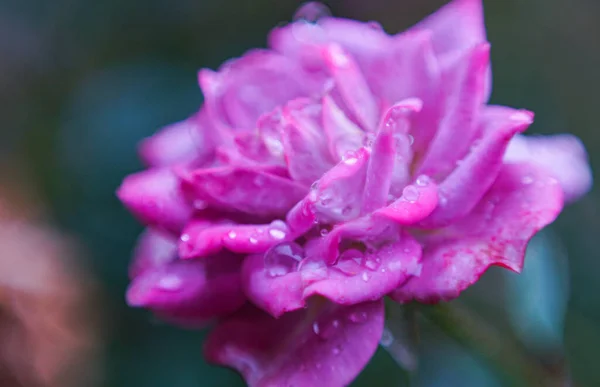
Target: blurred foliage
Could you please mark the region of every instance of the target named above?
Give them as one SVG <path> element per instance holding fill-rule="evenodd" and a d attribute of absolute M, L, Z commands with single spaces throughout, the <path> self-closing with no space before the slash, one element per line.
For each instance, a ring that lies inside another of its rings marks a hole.
<path fill-rule="evenodd" d="M 127 266 L 132 246 L 141 227 L 119 204 L 113 194 L 124 175 L 141 168 L 134 151 L 137 142 L 163 125 L 185 118 L 199 107 L 202 97 L 196 83 L 196 71 L 201 67 L 215 68 L 223 61 L 252 47 L 265 46 L 267 30 L 289 19 L 300 2 L 269 0 L 152 0 L 141 2 L 130 0 L 96 2 L 83 0 L 0 0 L 0 163 L 18 159 L 35 175 L 33 186 L 50 205 L 55 219 L 63 229 L 77 236 L 91 253 L 91 266 L 102 284 L 108 300 L 101 317 L 110 330 L 104 375 L 105 386 L 242 386 L 241 379 L 231 371 L 206 365 L 201 356 L 202 332 L 188 332 L 157 324 L 146 313 L 125 307 L 123 296 L 127 282 Z M 595 38 L 600 35 L 600 3 L 596 0 L 484 0 L 494 71 L 494 92 L 491 102 L 530 109 L 537 113 L 532 133 L 571 132 L 584 139 L 595 171 L 599 168 L 600 136 L 595 115 L 600 101 L 600 50 Z M 543 351 L 561 351 L 563 314 L 565 308 L 565 349 L 577 386 L 600 385 L 600 377 L 594 363 L 600 342 L 600 296 L 596 278 L 600 268 L 599 250 L 595 244 L 600 224 L 598 209 L 598 190 L 568 209 L 551 228 L 552 236 L 536 241 L 536 251 L 520 279 L 492 270 L 460 300 L 503 333 L 516 330 L 534 350 L 540 350 L 539 341 L 531 333 L 550 334 L 541 341 L 554 344 Z M 432 325 L 425 323 L 419 349 L 421 366 L 412 379 L 417 386 L 496 386 L 509 384 L 499 370 L 491 368 L 489 359 L 467 350 Z M 443 0 L 340 0 L 327 2 L 334 15 L 381 22 L 388 32 L 399 32 L 443 4 Z M 405 385 L 408 377 L 382 349 L 354 385 L 384 386 Z"/>

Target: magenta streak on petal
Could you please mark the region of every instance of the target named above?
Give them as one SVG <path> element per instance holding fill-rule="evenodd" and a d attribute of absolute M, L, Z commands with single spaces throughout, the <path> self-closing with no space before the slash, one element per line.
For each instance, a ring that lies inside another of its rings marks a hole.
<path fill-rule="evenodd" d="M 360 372 L 374 354 L 383 330 L 384 318 L 384 309 L 382 300 L 350 306 L 336 306 L 332 304 L 314 304 L 307 309 L 288 313 L 277 319 L 251 307 L 246 308 L 219 323 L 209 336 L 205 344 L 205 355 L 209 362 L 229 366 L 239 371 L 250 387 L 285 386 L 344 386 L 349 384 Z"/>
<path fill-rule="evenodd" d="M 483 137 L 480 142 L 459 165 L 440 185 L 439 191 L 441 196 L 440 204 L 427 219 L 419 225 L 426 228 L 435 228 L 447 225 L 469 213 L 493 183 L 502 167 L 502 158 L 509 142 L 516 133 L 523 132 L 533 121 L 533 113 L 527 111 L 507 109 L 502 117 L 496 117 L 492 120 L 483 123 Z"/>
<path fill-rule="evenodd" d="M 123 181 L 117 192 L 117 196 L 126 207 L 143 223 L 177 233 L 189 218 L 192 210 L 182 194 L 179 180 L 171 170 L 167 168 L 151 169 L 129 175 Z"/>
<path fill-rule="evenodd" d="M 339 90 L 346 104 L 364 128 L 368 130 L 374 130 L 377 122 L 378 110 L 375 100 L 362 74 L 360 69 L 351 56 L 339 45 L 334 43 L 327 46 L 324 50 L 324 54 L 326 62 L 336 82 L 336 86 Z"/>
<path fill-rule="evenodd" d="M 419 174 L 427 174 L 437 179 L 448 175 L 454 167 L 456 162 L 464 156 L 477 133 L 477 124 L 478 112 L 483 106 L 483 81 L 486 67 L 489 62 L 489 55 L 490 47 L 488 43 L 477 46 L 467 54 L 461 67 L 455 70 L 453 74 L 443 81 L 446 85 L 446 102 L 445 106 L 446 112 L 438 130 L 419 169 Z"/>
<path fill-rule="evenodd" d="M 456 298 L 459 293 L 478 280 L 490 265 L 499 265 L 517 272 L 521 270 L 526 247 L 529 240 L 537 232 L 555 219 L 563 208 L 563 195 L 558 181 L 542 169 L 531 164 L 510 164 L 504 166 L 491 188 L 471 213 L 456 223 L 433 234 L 422 238 L 421 242 L 426 246 L 423 252 L 423 270 L 420 277 L 414 277 L 392 294 L 392 298 L 402 302 L 414 299 L 425 302 L 434 302 Z"/>
<path fill-rule="evenodd" d="M 129 267 L 129 278 L 133 279 L 146 271 L 158 268 L 176 259 L 177 255 L 177 241 L 175 237 L 160 231 L 148 228 L 140 235 L 137 241 L 132 260 Z"/>
<path fill-rule="evenodd" d="M 331 97 L 325 96 L 322 101 L 323 111 L 323 127 L 328 138 L 329 150 L 334 160 L 339 161 L 343 158 L 346 153 L 356 150 L 362 146 L 364 141 L 364 132 L 350 120 L 336 104 Z"/>
<path fill-rule="evenodd" d="M 404 194 L 386 207 L 381 208 L 374 212 L 374 216 L 380 216 L 400 225 L 411 226 L 421 221 L 431 214 L 438 204 L 438 187 L 431 179 L 424 175 L 417 177 L 416 181 L 404 188 Z"/>

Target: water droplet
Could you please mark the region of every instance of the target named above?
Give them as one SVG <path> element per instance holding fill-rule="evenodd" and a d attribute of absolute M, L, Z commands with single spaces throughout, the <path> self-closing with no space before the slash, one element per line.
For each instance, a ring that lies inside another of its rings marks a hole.
<path fill-rule="evenodd" d="M 383 27 L 382 26 L 379 22 L 375 21 L 368 21 L 367 24 L 368 27 L 375 30 L 382 31 L 383 31 Z"/>
<path fill-rule="evenodd" d="M 179 276 L 172 274 L 171 275 L 167 275 L 161 278 L 156 286 L 160 289 L 166 291 L 176 291 L 180 290 L 183 284 L 182 280 Z"/>
<path fill-rule="evenodd" d="M 186 233 L 181 235 L 180 240 L 183 242 L 188 242 L 190 239 L 190 235 Z"/>
<path fill-rule="evenodd" d="M 293 19 L 295 21 L 303 21 L 309 23 L 316 23 L 320 19 L 331 15 L 329 8 L 323 4 L 318 2 L 308 2 L 300 7 L 295 13 Z"/>
<path fill-rule="evenodd" d="M 373 133 L 367 133 L 365 137 L 364 144 L 367 148 L 371 148 L 373 145 L 375 138 L 375 134 Z"/>
<path fill-rule="evenodd" d="M 411 185 L 408 185 L 403 189 L 402 196 L 405 199 L 409 202 L 412 203 L 416 202 L 419 198 L 420 194 L 419 195 L 419 190 L 415 187 Z"/>
<path fill-rule="evenodd" d="M 316 281 L 321 280 L 327 277 L 327 266 L 322 260 L 316 259 L 310 259 L 308 258 L 301 261 L 298 267 L 302 280 L 306 283 L 311 283 Z"/>
<path fill-rule="evenodd" d="M 524 185 L 528 185 L 534 182 L 533 178 L 530 176 L 524 176 L 521 180 L 521 181 Z"/>
<path fill-rule="evenodd" d="M 416 180 L 416 185 L 421 186 L 427 186 L 429 183 L 430 185 L 431 180 L 428 175 L 419 175 Z"/>
<path fill-rule="evenodd" d="M 328 192 L 322 192 L 320 196 L 319 197 L 320 204 L 325 207 L 326 207 L 332 203 L 333 201 L 333 199 L 330 193 Z"/>
<path fill-rule="evenodd" d="M 327 228 L 322 228 L 319 232 L 320 235 L 324 237 L 324 236 L 328 235 L 329 231 Z"/>
<path fill-rule="evenodd" d="M 280 240 L 285 238 L 286 237 L 286 233 L 285 232 L 278 229 L 270 229 L 269 232 L 269 234 L 272 238 Z"/>
<path fill-rule="evenodd" d="M 439 205 L 441 206 L 445 206 L 447 203 L 447 197 L 442 193 L 444 192 L 440 192 L 438 193 L 439 201 Z"/>
<path fill-rule="evenodd" d="M 260 187 L 261 187 L 264 185 L 265 181 L 265 177 L 261 175 L 257 175 L 254 179 L 254 182 L 255 186 Z"/>
<path fill-rule="evenodd" d="M 370 255 L 365 255 L 364 261 L 363 262 L 363 266 L 370 270 L 375 270 L 379 267 L 380 261 L 381 260 Z"/>
<path fill-rule="evenodd" d="M 386 328 L 385 327 L 382 333 L 382 336 L 380 340 L 380 344 L 384 347 L 388 347 L 393 343 L 394 339 L 394 338 L 390 331 Z"/>
<path fill-rule="evenodd" d="M 344 163 L 348 165 L 353 165 L 357 163 L 358 161 L 358 159 L 354 157 L 351 157 L 344 160 Z"/>
<path fill-rule="evenodd" d="M 258 242 L 256 238 L 252 237 L 250 237 L 249 240 L 250 243 L 253 244 L 257 244 Z"/>
<path fill-rule="evenodd" d="M 332 353 L 335 355 L 339 355 L 341 352 L 341 346 L 337 345 L 339 346 L 334 346 L 332 350 Z"/>
<path fill-rule="evenodd" d="M 318 322 L 316 321 L 315 321 L 312 326 L 313 330 L 314 333 L 318 335 L 320 334 L 320 330 L 321 330 Z"/>
<path fill-rule="evenodd" d="M 367 272 L 363 272 L 361 277 L 363 281 L 367 282 L 368 280 L 369 282 L 370 276 Z"/>
<path fill-rule="evenodd" d="M 345 251 L 340 255 L 337 264 L 334 266 L 343 273 L 350 276 L 354 276 L 363 270 L 362 259 L 363 261 L 363 253 L 358 250 L 354 249 L 350 249 Z"/>
<path fill-rule="evenodd" d="M 203 210 L 207 208 L 208 207 L 208 203 L 206 201 L 197 199 L 199 200 L 193 200 L 193 205 L 196 210 Z"/>
<path fill-rule="evenodd" d="M 274 277 L 282 276 L 297 270 L 299 264 L 304 258 L 304 249 L 299 245 L 293 242 L 284 242 L 270 248 L 264 255 L 264 266 L 266 271 L 269 276 Z"/>
<path fill-rule="evenodd" d="M 380 271 L 382 272 L 380 273 L 385 273 L 386 272 L 386 268 L 382 268 Z"/>
<path fill-rule="evenodd" d="M 353 207 L 349 205 L 349 206 L 344 207 L 341 212 L 342 215 L 344 216 L 348 216 L 352 213 L 353 209 Z"/>
<path fill-rule="evenodd" d="M 361 312 L 354 312 L 349 315 L 349 320 L 355 323 L 360 323 L 364 322 L 368 319 L 368 315 L 367 312 L 363 312 L 365 311 Z"/>
<path fill-rule="evenodd" d="M 310 187 L 310 190 L 314 190 L 313 191 L 317 189 L 318 185 L 318 181 L 316 181 L 312 183 Z"/>
<path fill-rule="evenodd" d="M 408 145 L 411 146 L 414 144 L 414 137 L 411 135 L 406 136 L 408 137 Z"/>
<path fill-rule="evenodd" d="M 350 59 L 343 50 L 338 44 L 331 44 L 329 47 L 329 54 L 334 66 L 341 68 L 347 67 L 350 63 Z"/>
<path fill-rule="evenodd" d="M 229 239 L 235 239 L 237 237 L 237 233 L 236 232 L 232 230 L 233 231 L 229 231 L 229 233 L 227 235 Z"/>

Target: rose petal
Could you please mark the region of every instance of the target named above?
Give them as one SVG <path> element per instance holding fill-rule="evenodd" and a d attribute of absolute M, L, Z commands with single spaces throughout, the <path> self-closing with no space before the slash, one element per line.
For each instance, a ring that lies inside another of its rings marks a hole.
<path fill-rule="evenodd" d="M 411 31 L 430 30 L 432 34 L 433 47 L 443 72 L 446 72 L 454 67 L 464 52 L 479 44 L 487 42 L 484 19 L 482 0 L 452 0 L 452 1 L 411 28 Z M 486 102 L 491 92 L 491 68 L 488 63 L 485 78 L 485 98 Z"/>
<path fill-rule="evenodd" d="M 228 224 L 224 225 L 204 224 L 191 223 L 184 229 L 179 246 L 179 253 L 181 258 L 185 259 L 201 257 L 213 254 L 225 248 L 233 252 L 246 254 L 263 252 L 272 246 L 290 238 L 291 232 L 283 221 L 277 220 L 269 224 L 258 224 L 250 225 Z"/>
<path fill-rule="evenodd" d="M 504 166 L 492 187 L 470 214 L 458 222 L 429 236 L 423 236 L 425 248 L 422 261 L 423 269 L 420 276 L 411 278 L 407 283 L 391 294 L 393 299 L 400 302 L 405 302 L 413 299 L 424 302 L 436 302 L 440 300 L 449 300 L 458 296 L 460 292 L 477 281 L 490 265 L 498 265 L 518 272 L 522 267 L 525 250 L 529 239 L 538 231 L 553 221 L 561 211 L 563 203 L 563 194 L 556 180 L 540 169 L 530 164 L 513 164 Z"/>
<path fill-rule="evenodd" d="M 328 269 L 326 278 L 312 281 L 304 290 L 303 298 L 317 294 L 325 297 L 339 304 L 350 305 L 371 300 L 377 300 L 406 281 L 411 276 L 420 273 L 421 246 L 406 233 L 400 240 L 373 251 L 367 251 L 361 258 L 359 263 L 357 259 L 350 259 L 346 262 L 340 261 Z"/>
<path fill-rule="evenodd" d="M 515 134 L 522 132 L 533 122 L 533 113 L 526 111 L 522 111 L 506 108 L 502 116 L 494 114 L 494 118 L 483 123 L 483 136 L 478 145 L 473 147 L 470 153 L 462 160 L 454 171 L 439 186 L 440 204 L 427 219 L 420 224 L 421 227 L 434 228 L 444 226 L 464 216 L 471 211 L 494 182 L 503 164 L 503 156 L 509 143 Z"/>
<path fill-rule="evenodd" d="M 133 280 L 127 291 L 127 300 L 130 306 L 144 307 L 152 310 L 158 315 L 170 321 L 185 324 L 201 323 L 216 317 L 221 317 L 233 312 L 243 305 L 245 299 L 241 287 L 240 268 L 241 260 L 239 256 L 222 254 L 201 260 L 191 261 L 174 261 L 166 265 L 144 272 Z"/>
<path fill-rule="evenodd" d="M 263 172 L 258 169 L 249 169 L 238 167 L 222 167 L 218 168 L 202 169 L 193 172 L 188 176 L 184 178 L 184 188 L 194 196 L 209 202 L 215 206 L 230 210 L 236 210 L 244 213 L 267 217 L 274 216 L 282 216 L 290 209 L 304 196 L 306 189 L 293 181 L 277 176 Z"/>
<path fill-rule="evenodd" d="M 176 238 L 163 232 L 148 228 L 139 237 L 134 251 L 132 261 L 129 268 L 129 278 L 133 279 L 146 271 L 155 269 L 169 263 L 177 258 L 177 244 Z"/>
<path fill-rule="evenodd" d="M 363 145 L 364 137 L 364 132 L 350 120 L 340 108 L 339 108 L 331 97 L 325 96 L 322 101 L 323 111 L 323 127 L 328 139 L 329 150 L 335 161 L 340 161 L 346 153 L 357 150 Z"/>
<path fill-rule="evenodd" d="M 504 158 L 505 162 L 530 162 L 545 168 L 557 178 L 563 189 L 566 202 L 572 202 L 578 199 L 590 190 L 592 183 L 592 174 L 585 149 L 580 140 L 571 135 L 564 134 L 551 136 L 539 137 L 516 136 L 509 144 Z"/>
<path fill-rule="evenodd" d="M 147 225 L 166 229 L 177 233 L 189 218 L 192 210 L 182 194 L 179 180 L 169 168 L 155 168 L 132 174 L 126 177 L 117 191 L 117 196 L 121 201 L 139 220 Z"/>
<path fill-rule="evenodd" d="M 221 322 L 210 334 L 205 345 L 205 357 L 211 362 L 232 367 L 241 373 L 249 386 L 254 387 L 265 386 L 347 386 L 360 372 L 374 354 L 383 330 L 384 319 L 383 301 L 377 301 L 346 307 L 342 307 L 329 304 L 316 304 L 308 309 L 287 313 L 277 320 L 263 312 L 252 308 L 248 308 Z"/>
<path fill-rule="evenodd" d="M 326 46 L 323 52 L 327 66 L 336 83 L 336 87 L 339 91 L 346 105 L 357 120 L 367 130 L 374 130 L 377 122 L 378 111 L 378 107 L 365 78 L 360 69 L 351 56 L 339 44 L 333 43 Z"/>
<path fill-rule="evenodd" d="M 410 226 L 414 225 L 426 218 L 434 211 L 438 204 L 438 186 L 428 177 L 424 175 L 418 177 L 414 183 L 405 187 L 402 196 L 387 206 L 380 209 L 374 212 L 374 216 L 380 216 L 392 221 L 396 224 Z"/>
<path fill-rule="evenodd" d="M 367 163 L 369 159 L 369 151 L 365 148 L 361 148 L 356 152 L 348 153 L 343 161 L 339 163 L 320 178 L 313 190 L 309 194 L 307 199 L 311 204 L 313 208 L 311 211 L 321 223 L 335 223 L 354 218 L 360 214 L 362 195 L 367 174 Z"/>
<path fill-rule="evenodd" d="M 212 118 L 220 121 L 225 125 L 234 128 L 249 128 L 253 127 L 260 115 L 268 112 L 294 98 L 312 94 L 321 88 L 321 79 L 317 79 L 311 74 L 304 71 L 296 62 L 274 52 L 265 50 L 254 50 L 247 53 L 242 57 L 231 60 L 222 66 L 217 74 L 206 70 L 201 71 L 199 75 L 200 82 L 207 106 Z"/>
<path fill-rule="evenodd" d="M 412 155 L 410 149 L 410 141 L 407 135 L 408 129 L 408 122 L 407 117 L 412 113 L 420 111 L 423 102 L 417 99 L 408 99 L 394 105 L 385 113 L 381 122 L 378 133 L 372 145 L 372 152 L 369 162 L 362 204 L 362 214 L 369 213 L 385 205 L 392 186 L 398 187 L 403 186 L 409 173 L 408 168 Z"/>
<path fill-rule="evenodd" d="M 476 136 L 478 127 L 477 123 L 478 114 L 484 103 L 483 88 L 483 83 L 486 67 L 489 62 L 489 44 L 482 44 L 469 51 L 464 58 L 461 58 L 461 65 L 452 76 L 444 80 L 446 93 L 445 113 L 435 136 L 432 141 L 419 169 L 419 174 L 426 174 L 433 177 L 437 180 L 446 176 L 455 166 L 456 162 L 465 155 Z"/>
<path fill-rule="evenodd" d="M 152 167 L 161 167 L 181 163 L 189 162 L 198 159 L 202 161 L 210 157 L 214 146 L 214 140 L 209 135 L 211 132 L 209 128 L 206 115 L 201 112 L 185 120 L 165 127 L 150 137 L 143 140 L 140 145 L 139 149 L 140 157 L 147 166 Z"/>
<path fill-rule="evenodd" d="M 282 132 L 282 140 L 287 164 L 290 175 L 293 179 L 308 186 L 321 177 L 333 164 L 333 160 L 329 154 L 326 141 L 321 129 L 317 122 L 321 114 L 321 107 L 308 99 L 298 99 L 287 104 L 283 112 L 283 118 L 285 122 Z"/>
<path fill-rule="evenodd" d="M 302 295 L 303 291 L 303 286 L 300 273 L 295 271 L 279 276 L 273 276 L 269 274 L 264 262 L 264 254 L 249 255 L 245 260 L 242 270 L 243 287 L 246 295 L 253 303 L 273 316 L 278 318 L 287 312 L 299 309 L 305 306 L 305 301 Z"/>

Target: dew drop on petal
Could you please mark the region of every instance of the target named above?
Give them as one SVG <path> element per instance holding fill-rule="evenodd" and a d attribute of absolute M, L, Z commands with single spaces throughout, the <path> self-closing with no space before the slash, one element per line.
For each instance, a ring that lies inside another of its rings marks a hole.
<path fill-rule="evenodd" d="M 328 235 L 329 231 L 327 228 L 322 228 L 319 232 L 320 235 L 324 237 L 324 236 Z"/>
<path fill-rule="evenodd" d="M 532 177 L 530 176 L 524 176 L 521 180 L 522 184 L 527 185 L 531 184 L 534 181 Z"/>
<path fill-rule="evenodd" d="M 371 255 L 365 255 L 365 257 L 363 261 L 363 266 L 370 270 L 376 270 L 379 266 L 380 262 L 380 259 L 376 258 Z"/>
<path fill-rule="evenodd" d="M 293 18 L 294 21 L 302 21 L 310 23 L 315 23 L 319 21 L 319 19 L 330 16 L 331 13 L 328 7 L 321 3 L 317 2 L 308 2 L 300 7 L 296 12 Z"/>
<path fill-rule="evenodd" d="M 203 200 L 199 200 L 199 199 L 193 201 L 193 207 L 197 210 L 203 210 L 207 208 L 208 206 L 207 202 Z"/>
<path fill-rule="evenodd" d="M 296 243 L 292 242 L 284 242 L 270 248 L 264 255 L 264 267 L 267 273 L 271 277 L 278 277 L 296 271 L 300 262 L 304 259 L 304 249 Z"/>
<path fill-rule="evenodd" d="M 383 27 L 382 26 L 379 22 L 375 21 L 368 21 L 367 24 L 368 27 L 375 30 L 379 31 L 383 31 Z"/>
<path fill-rule="evenodd" d="M 417 177 L 416 181 L 416 185 L 421 186 L 427 186 L 431 181 L 431 179 L 426 175 L 421 175 Z"/>
<path fill-rule="evenodd" d="M 165 291 L 176 291 L 180 290 L 183 284 L 183 283 L 182 279 L 178 276 L 173 274 L 165 276 L 164 277 L 160 279 L 157 285 L 158 288 Z"/>
<path fill-rule="evenodd" d="M 391 332 L 386 328 L 385 327 L 382 333 L 382 336 L 380 340 L 380 344 L 384 347 L 388 347 L 393 343 L 394 339 L 394 338 Z"/>
<path fill-rule="evenodd" d="M 237 233 L 236 232 L 232 230 L 233 231 L 230 231 L 227 235 L 229 239 L 235 239 L 237 237 Z"/>
<path fill-rule="evenodd" d="M 368 315 L 367 312 L 363 312 L 354 312 L 349 315 L 348 319 L 352 322 L 356 323 L 360 323 L 364 322 L 368 319 Z"/>
<path fill-rule="evenodd" d="M 186 233 L 181 235 L 180 239 L 182 242 L 186 242 L 190 240 L 190 235 Z"/>
<path fill-rule="evenodd" d="M 334 355 L 338 355 L 340 354 L 342 349 L 341 350 L 341 346 L 335 346 L 332 348 L 332 352 Z"/>
<path fill-rule="evenodd" d="M 351 206 L 346 206 L 342 209 L 341 214 L 344 216 L 348 216 L 352 213 L 353 209 L 353 207 Z"/>
<path fill-rule="evenodd" d="M 358 161 L 359 160 L 355 157 L 349 157 L 344 160 L 344 163 L 348 165 L 353 165 L 357 163 Z"/>
<path fill-rule="evenodd" d="M 320 334 L 320 326 L 318 322 L 316 321 L 314 321 L 312 326 L 313 332 L 318 335 Z"/>
<path fill-rule="evenodd" d="M 249 240 L 250 243 L 253 244 L 257 244 L 258 242 L 258 240 L 256 238 L 252 237 L 250 237 Z"/>
<path fill-rule="evenodd" d="M 408 185 L 403 189 L 402 196 L 405 199 L 409 202 L 412 203 L 416 202 L 419 198 L 419 192 L 417 188 L 411 185 Z"/>
<path fill-rule="evenodd" d="M 308 258 L 301 261 L 298 267 L 302 280 L 308 283 L 310 283 L 324 279 L 327 277 L 327 266 L 322 260 L 316 259 L 312 259 Z"/>
<path fill-rule="evenodd" d="M 367 272 L 363 272 L 361 277 L 363 281 L 367 282 L 368 280 L 369 282 L 370 276 Z"/>
<path fill-rule="evenodd" d="M 273 238 L 279 240 L 283 239 L 286 237 L 286 233 L 284 231 L 277 229 L 270 229 L 269 231 L 269 235 Z"/>

